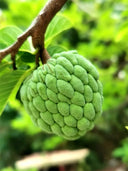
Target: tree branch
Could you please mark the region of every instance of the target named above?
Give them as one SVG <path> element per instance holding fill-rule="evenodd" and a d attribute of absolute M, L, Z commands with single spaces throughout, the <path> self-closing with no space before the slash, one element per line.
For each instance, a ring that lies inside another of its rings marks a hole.
<path fill-rule="evenodd" d="M 11 59 L 13 60 L 13 68 L 15 68 L 15 57 L 18 51 L 21 46 L 26 40 L 30 35 L 32 38 L 32 42 L 35 49 L 39 48 L 38 49 L 38 51 L 36 55 L 36 62 L 38 66 L 39 58 L 40 56 L 42 63 L 46 63 L 47 61 L 50 57 L 47 52 L 44 46 L 44 36 L 47 28 L 50 22 L 56 14 L 63 6 L 67 1 L 68 0 L 49 0 L 45 6 L 40 12 L 39 14 L 34 20 L 30 26 L 23 34 L 18 37 L 16 42 L 10 46 L 2 50 L 0 50 L 0 62 L 1 62 L 3 58 L 9 54 L 11 55 Z"/>

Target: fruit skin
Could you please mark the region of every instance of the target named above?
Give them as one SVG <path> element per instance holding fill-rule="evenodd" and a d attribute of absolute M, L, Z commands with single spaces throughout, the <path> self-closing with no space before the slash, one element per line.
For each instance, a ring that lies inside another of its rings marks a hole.
<path fill-rule="evenodd" d="M 30 115 L 34 123 L 38 126 L 45 132 L 49 133 L 53 133 L 63 137 L 69 140 L 74 140 L 79 138 L 94 127 L 95 120 L 100 116 L 102 112 L 103 94 L 102 84 L 99 80 L 99 75 L 95 67 L 86 59 L 80 55 L 75 51 L 69 51 L 67 52 L 63 52 L 56 54 L 44 65 L 37 68 L 24 82 L 20 92 L 22 101 L 27 111 Z"/>

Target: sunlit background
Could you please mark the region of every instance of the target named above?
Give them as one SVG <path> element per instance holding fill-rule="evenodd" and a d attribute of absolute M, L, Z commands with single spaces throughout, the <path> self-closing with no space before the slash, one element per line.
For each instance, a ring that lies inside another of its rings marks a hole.
<path fill-rule="evenodd" d="M 44 161 L 47 154 L 51 155 L 51 151 L 56 156 L 60 150 L 65 161 L 66 162 L 56 164 L 52 167 L 50 163 L 47 167 L 44 165 L 38 166 L 38 161 L 35 165 L 35 168 L 26 168 L 26 171 L 88 171 L 117 171 L 117 169 L 123 169 L 119 171 L 126 171 L 128 168 L 128 130 L 124 127 L 128 125 L 128 0 L 69 0 L 68 2 L 61 11 L 72 23 L 72 28 L 65 31 L 54 38 L 50 45 L 60 45 L 69 50 L 76 49 L 78 53 L 84 56 L 94 64 L 100 73 L 100 80 L 102 81 L 104 89 L 104 96 L 103 113 L 102 117 L 98 120 L 94 129 L 78 140 L 74 141 L 68 141 L 60 137 L 43 133 L 40 128 L 37 128 L 32 122 L 29 116 L 26 112 L 20 100 L 19 92 L 14 100 L 7 105 L 0 119 L 0 171 L 18 171 L 23 168 L 16 162 L 27 156 L 29 161 L 33 160 L 30 157 L 37 159 L 42 154 L 44 154 Z M 28 27 L 47 1 L 45 0 L 0 0 L 0 29 L 10 25 L 19 27 L 23 31 Z M 89 150 L 88 156 L 85 154 L 82 159 L 76 159 L 76 161 L 67 162 L 64 156 L 64 150 L 73 150 L 74 152 L 81 149 Z"/>

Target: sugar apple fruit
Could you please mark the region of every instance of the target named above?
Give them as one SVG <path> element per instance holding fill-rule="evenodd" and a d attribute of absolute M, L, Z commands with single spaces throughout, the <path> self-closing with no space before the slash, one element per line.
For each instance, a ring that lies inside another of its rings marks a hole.
<path fill-rule="evenodd" d="M 85 133 L 93 128 L 95 120 L 101 115 L 102 109 L 103 96 L 102 85 L 99 79 L 99 75 L 95 67 L 86 59 L 75 51 L 70 51 L 66 52 L 62 52 L 54 55 L 47 63 L 37 68 L 24 82 L 20 92 L 22 101 L 27 111 L 30 115 L 34 123 L 40 127 L 44 131 L 48 133 L 53 133 L 63 137 L 70 140 L 74 140 L 79 138 L 85 134 Z"/>

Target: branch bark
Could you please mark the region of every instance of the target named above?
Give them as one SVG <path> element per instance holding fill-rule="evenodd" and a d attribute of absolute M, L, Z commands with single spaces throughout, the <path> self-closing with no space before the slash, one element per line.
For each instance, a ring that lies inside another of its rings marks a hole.
<path fill-rule="evenodd" d="M 36 63 L 38 66 L 39 60 L 40 57 L 43 64 L 47 62 L 47 61 L 50 57 L 47 52 L 45 48 L 44 41 L 44 36 L 47 28 L 50 22 L 56 14 L 63 6 L 68 0 L 49 0 L 45 6 L 40 12 L 39 14 L 34 20 L 30 26 L 23 34 L 18 37 L 16 42 L 10 46 L 2 50 L 0 50 L 0 62 L 1 62 L 3 58 L 9 54 L 11 55 L 11 58 L 13 62 L 13 66 L 14 70 L 16 68 L 15 63 L 15 57 L 18 51 L 21 46 L 26 40 L 30 35 L 32 38 L 32 42 L 35 49 L 38 49 L 38 51 L 36 55 Z"/>

